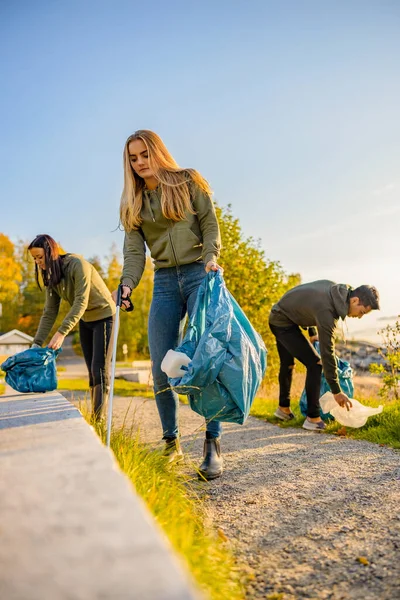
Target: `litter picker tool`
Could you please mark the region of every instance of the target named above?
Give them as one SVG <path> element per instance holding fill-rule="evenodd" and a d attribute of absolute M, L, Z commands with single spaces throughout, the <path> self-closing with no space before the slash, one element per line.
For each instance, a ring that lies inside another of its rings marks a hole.
<path fill-rule="evenodd" d="M 112 354 L 111 375 L 110 390 L 108 404 L 107 429 L 107 442 L 106 440 L 107 447 L 110 447 L 111 430 L 112 424 L 113 400 L 114 392 L 115 372 L 116 364 L 117 346 L 119 327 L 120 311 L 122 308 L 122 303 L 127 301 L 128 305 L 124 310 L 127 312 L 131 312 L 134 307 L 130 299 L 122 297 L 122 285 L 119 285 L 117 291 L 116 312 L 113 330 L 113 343 Z"/>

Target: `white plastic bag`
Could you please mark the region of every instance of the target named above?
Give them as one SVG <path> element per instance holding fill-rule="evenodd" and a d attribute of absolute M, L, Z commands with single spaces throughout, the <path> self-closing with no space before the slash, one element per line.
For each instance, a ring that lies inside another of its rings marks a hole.
<path fill-rule="evenodd" d="M 181 352 L 177 352 L 171 349 L 165 355 L 161 364 L 161 370 L 167 374 L 171 378 L 180 377 L 184 375 L 187 371 L 182 369 L 182 365 L 187 367 L 191 360 L 187 355 Z"/>
<path fill-rule="evenodd" d="M 352 398 L 351 400 L 352 406 L 348 412 L 347 408 L 339 406 L 331 392 L 326 392 L 320 399 L 321 406 L 324 413 L 330 413 L 340 424 L 354 428 L 362 427 L 367 421 L 368 417 L 379 414 L 384 410 L 382 405 L 376 408 L 362 405 L 360 402 Z"/>

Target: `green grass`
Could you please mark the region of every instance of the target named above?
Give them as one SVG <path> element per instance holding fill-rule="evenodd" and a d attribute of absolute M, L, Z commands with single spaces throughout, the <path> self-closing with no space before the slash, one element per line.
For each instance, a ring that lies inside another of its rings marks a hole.
<path fill-rule="evenodd" d="M 120 379 L 116 379 L 114 386 L 114 395 L 125 397 L 138 396 L 146 398 L 154 397 L 153 390 L 145 384 L 142 384 L 130 382 Z M 84 378 L 73 379 L 59 378 L 58 383 L 58 390 L 79 391 L 87 392 L 89 389 L 88 380 Z"/>
<path fill-rule="evenodd" d="M 325 433 L 334 433 L 340 432 L 350 438 L 364 440 L 398 449 L 400 448 L 400 402 L 395 400 L 387 401 L 375 397 L 361 396 L 357 395 L 357 399 L 362 403 L 366 405 L 376 407 L 382 403 L 384 407 L 381 414 L 369 418 L 365 426 L 358 429 L 347 428 L 343 431 L 342 426 L 336 422 L 329 423 Z M 295 419 L 287 423 L 283 423 L 273 416 L 277 406 L 277 399 L 265 398 L 256 398 L 253 404 L 250 414 L 258 418 L 264 419 L 279 426 L 284 428 L 291 427 L 301 427 L 305 419 L 300 412 L 299 401 L 292 401 L 291 408 L 295 415 Z"/>
<path fill-rule="evenodd" d="M 366 440 L 375 443 L 392 447 L 400 450 L 400 401 L 394 401 L 386 402 L 373 399 L 369 402 L 362 400 L 362 402 L 371 406 L 385 405 L 383 411 L 380 415 L 373 416 L 369 418 L 366 424 L 362 428 L 350 430 L 349 437 L 362 440 Z"/>
<path fill-rule="evenodd" d="M 114 395 L 117 396 L 127 397 L 138 396 L 145 398 L 154 398 L 154 393 L 152 387 L 145 384 L 130 382 L 120 379 L 116 379 L 114 386 Z M 89 392 L 88 379 L 75 379 L 59 378 L 58 383 L 58 388 L 61 392 L 63 390 Z M 183 404 L 188 404 L 187 396 L 178 395 L 180 400 Z"/>
<path fill-rule="evenodd" d="M 137 433 L 123 428 L 112 432 L 111 447 L 122 470 L 129 478 L 160 526 L 164 531 L 176 552 L 182 557 L 199 588 L 212 600 L 242 600 L 244 596 L 244 586 L 247 576 L 245 567 L 241 568 L 236 563 L 229 542 L 221 530 L 216 530 L 209 523 L 204 503 L 196 491 L 194 482 L 179 467 L 170 468 L 159 450 L 154 450 L 139 441 Z M 96 428 L 98 434 L 105 442 L 105 424 L 103 420 Z"/>
<path fill-rule="evenodd" d="M 72 344 L 74 352 L 79 356 L 83 357 L 83 353 L 82 348 L 80 342 L 73 339 Z M 132 368 L 132 363 L 133 359 L 131 360 L 116 361 L 116 366 L 120 368 Z M 148 356 L 143 358 L 139 356 L 136 360 L 148 360 Z"/>
<path fill-rule="evenodd" d="M 377 407 L 380 403 L 384 405 L 383 413 L 369 418 L 365 426 L 358 429 L 346 428 L 346 437 L 365 440 L 375 443 L 382 444 L 395 448 L 400 448 L 400 402 L 395 400 L 387 401 L 371 396 L 363 396 L 357 395 L 357 399 L 365 405 Z M 270 398 L 267 391 L 264 397 L 258 397 L 254 400 L 250 415 L 260 418 L 284 428 L 289 427 L 301 427 L 304 420 L 299 408 L 299 404 L 297 400 L 292 401 L 291 408 L 295 415 L 295 419 L 287 423 L 283 423 L 273 416 L 277 406 L 276 398 Z M 154 398 L 153 390 L 148 385 L 129 382 L 122 380 L 115 380 L 114 395 L 126 397 L 137 396 L 148 398 Z M 88 383 L 86 379 L 59 379 L 58 389 L 74 391 L 88 391 Z M 343 428 L 337 422 L 333 422 L 326 428 L 326 433 L 336 433 Z M 181 402 L 187 403 L 187 396 L 179 396 Z"/>

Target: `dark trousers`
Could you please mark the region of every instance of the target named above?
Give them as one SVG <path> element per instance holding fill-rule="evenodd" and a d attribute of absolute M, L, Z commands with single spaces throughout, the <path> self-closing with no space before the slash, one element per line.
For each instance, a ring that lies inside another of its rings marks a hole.
<path fill-rule="evenodd" d="M 79 323 L 80 341 L 84 357 L 89 374 L 89 384 L 92 388 L 100 383 L 104 391 L 109 383 L 108 362 L 107 358 L 113 323 L 113 317 L 107 317 L 107 318 L 91 322 L 85 322 L 81 319 Z"/>
<path fill-rule="evenodd" d="M 280 359 L 279 384 L 280 388 L 279 405 L 283 407 L 290 407 L 290 392 L 292 380 L 294 363 L 295 358 L 305 365 L 307 371 L 305 388 L 307 397 L 307 416 L 311 418 L 316 418 L 320 416 L 320 407 L 319 402 L 321 378 L 322 367 L 319 363 L 321 359 L 315 349 L 302 333 L 299 327 L 295 324 L 287 327 L 278 327 L 270 323 L 270 328 L 276 339 L 278 352 Z"/>

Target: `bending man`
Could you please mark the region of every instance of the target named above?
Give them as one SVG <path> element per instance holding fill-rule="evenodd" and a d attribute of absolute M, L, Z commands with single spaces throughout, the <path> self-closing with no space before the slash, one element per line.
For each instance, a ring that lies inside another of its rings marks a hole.
<path fill-rule="evenodd" d="M 304 429 L 315 431 L 323 430 L 326 426 L 320 417 L 320 407 L 319 400 L 321 373 L 323 368 L 326 379 L 337 402 L 341 406 L 351 407 L 350 400 L 340 387 L 335 355 L 335 332 L 338 320 L 348 317 L 360 318 L 371 311 L 379 309 L 379 295 L 375 287 L 363 285 L 354 289 L 347 285 L 325 280 L 321 280 L 297 286 L 287 292 L 272 308 L 269 320 L 270 328 L 276 339 L 280 361 L 279 384 L 280 388 L 279 403 L 275 416 L 284 421 L 295 418 L 290 409 L 290 393 L 295 357 L 307 367 L 306 383 L 307 405 L 307 417 L 303 425 Z M 310 337 L 315 335 L 315 327 L 318 331 L 321 357 L 299 328 L 309 329 Z"/>

